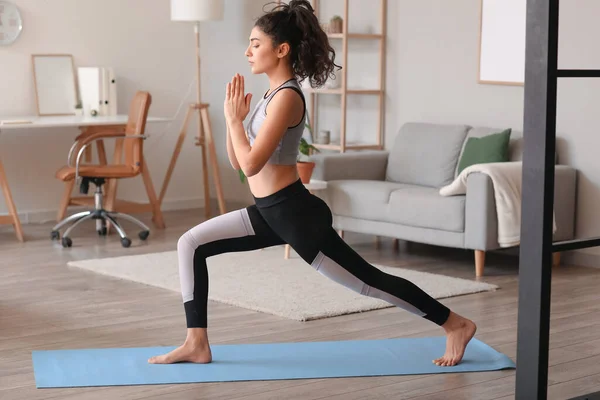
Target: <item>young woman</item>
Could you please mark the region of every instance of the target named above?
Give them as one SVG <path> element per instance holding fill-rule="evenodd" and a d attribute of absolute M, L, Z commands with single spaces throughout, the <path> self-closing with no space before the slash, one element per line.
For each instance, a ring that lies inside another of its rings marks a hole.
<path fill-rule="evenodd" d="M 252 95 L 245 93 L 244 78 L 237 73 L 226 87 L 224 110 L 227 127 L 227 149 L 230 162 L 234 169 L 243 169 L 256 204 L 205 221 L 182 235 L 177 244 L 181 288 L 187 324 L 187 337 L 183 345 L 167 354 L 150 358 L 149 363 L 169 363 L 182 362 L 209 363 L 212 359 L 207 333 L 207 301 L 209 284 L 206 259 L 217 254 L 253 250 L 288 243 L 309 264 L 323 275 L 361 294 L 381 299 L 431 321 L 446 330 L 447 342 L 445 354 L 432 362 L 441 366 L 454 366 L 462 359 L 466 347 L 476 331 L 475 323 L 454 313 L 409 281 L 383 272 L 368 263 L 341 239 L 332 226 L 332 215 L 326 203 L 309 193 L 299 179 L 296 167 L 299 141 L 304 130 L 305 100 L 297 80 L 308 79 L 313 87 L 322 86 L 335 69 L 335 54 L 308 0 L 293 0 L 263 15 L 251 30 L 250 43 L 245 53 L 253 74 L 265 73 L 269 78 L 270 88 L 259 101 L 249 118 L 245 129 L 243 123 L 249 113 Z"/>

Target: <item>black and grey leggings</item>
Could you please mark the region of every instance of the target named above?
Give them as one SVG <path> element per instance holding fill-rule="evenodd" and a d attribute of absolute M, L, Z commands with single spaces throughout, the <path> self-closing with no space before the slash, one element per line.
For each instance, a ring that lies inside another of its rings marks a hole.
<path fill-rule="evenodd" d="M 228 252 L 249 251 L 287 243 L 309 264 L 323 275 L 363 295 L 381 299 L 440 325 L 448 319 L 449 309 L 409 281 L 383 272 L 370 264 L 345 243 L 333 228 L 331 211 L 324 201 L 310 193 L 300 180 L 269 196 L 255 199 L 255 204 L 244 209 L 229 212 L 201 223 L 182 235 L 178 242 L 178 256 L 181 288 L 188 328 L 207 328 L 208 273 L 206 261 L 208 257 Z"/>

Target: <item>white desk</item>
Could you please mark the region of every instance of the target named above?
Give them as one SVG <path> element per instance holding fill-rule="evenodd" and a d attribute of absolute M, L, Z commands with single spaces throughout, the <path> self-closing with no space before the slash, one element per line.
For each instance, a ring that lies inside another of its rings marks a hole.
<path fill-rule="evenodd" d="M 0 117 L 0 133 L 8 132 L 26 129 L 62 128 L 69 127 L 81 129 L 81 136 L 86 136 L 104 130 L 123 130 L 128 120 L 128 115 L 116 115 L 114 116 L 34 116 Z M 12 224 L 15 228 L 17 237 L 20 241 L 24 241 L 21 225 L 2 164 L 0 159 L 0 187 L 3 191 L 9 213 L 9 216 L 0 216 L 0 224 Z M 110 210 L 119 210 L 124 212 L 151 211 L 150 205 L 126 202 L 120 205 L 116 204 L 116 180 L 111 180 L 107 186 L 107 199 L 106 208 Z M 93 205 L 93 196 L 77 197 L 70 197 L 75 181 L 69 181 L 66 185 L 58 214 L 57 221 L 63 220 L 68 205 Z M 113 163 L 119 163 L 122 157 L 122 145 L 123 139 L 117 139 L 115 145 L 115 153 L 113 157 Z M 107 164 L 103 141 L 96 141 L 99 159 L 101 164 Z M 167 118 L 147 117 L 147 123 L 164 122 L 171 121 Z M 87 162 L 91 161 L 91 147 L 86 147 L 85 158 Z M 160 228 L 164 228 L 162 217 L 154 222 Z M 28 121 L 23 123 L 9 123 L 12 121 Z"/>
<path fill-rule="evenodd" d="M 102 126 L 125 125 L 128 119 L 128 115 L 116 115 L 114 116 L 99 116 L 95 117 L 87 116 L 30 116 L 8 117 L 0 117 L 0 132 L 9 130 L 24 129 L 52 128 L 59 127 L 79 127 Z M 148 117 L 146 122 L 170 122 L 169 118 Z M 28 123 L 7 123 L 11 121 L 28 121 Z"/>

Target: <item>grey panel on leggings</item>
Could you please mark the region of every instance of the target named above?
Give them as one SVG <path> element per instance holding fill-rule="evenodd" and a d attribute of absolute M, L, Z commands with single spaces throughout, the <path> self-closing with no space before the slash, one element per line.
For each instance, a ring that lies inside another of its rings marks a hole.
<path fill-rule="evenodd" d="M 390 294 L 369 286 L 353 275 L 340 265 L 320 251 L 311 264 L 313 268 L 323 275 L 344 286 L 356 292 L 369 297 L 378 298 L 412 313 L 422 317 L 427 315 L 409 303 L 397 297 Z"/>
<path fill-rule="evenodd" d="M 255 235 L 247 209 L 244 209 L 232 211 L 225 214 L 214 217 L 194 227 L 182 235 L 178 242 L 178 254 L 180 283 L 182 292 L 183 302 L 193 300 L 194 284 L 194 267 L 193 263 L 195 250 L 201 245 L 215 241 L 246 236 Z"/>

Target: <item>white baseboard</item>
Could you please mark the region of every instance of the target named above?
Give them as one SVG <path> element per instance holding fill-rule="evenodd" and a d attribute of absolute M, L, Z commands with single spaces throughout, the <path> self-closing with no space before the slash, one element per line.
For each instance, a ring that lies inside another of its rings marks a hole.
<path fill-rule="evenodd" d="M 55 222 L 58 209 L 50 209 L 46 210 L 22 211 L 18 212 L 19 217 L 22 225 L 31 224 L 41 224 L 51 222 Z M 204 209 L 204 198 L 193 198 L 191 199 L 166 200 L 162 203 L 161 210 L 163 211 L 169 211 L 195 209 Z M 226 209 L 231 210 L 241 208 L 247 205 L 237 202 L 232 202 L 226 201 Z M 70 206 L 67 212 L 67 216 L 76 212 L 85 210 L 89 208 L 81 206 Z M 211 206 L 213 210 L 218 211 L 218 204 L 217 199 L 211 198 Z"/>
<path fill-rule="evenodd" d="M 563 253 L 561 257 L 562 258 L 561 263 L 568 265 L 573 265 L 585 267 L 600 268 L 600 256 L 597 255 L 575 250 L 576 251 L 568 251 Z"/>

